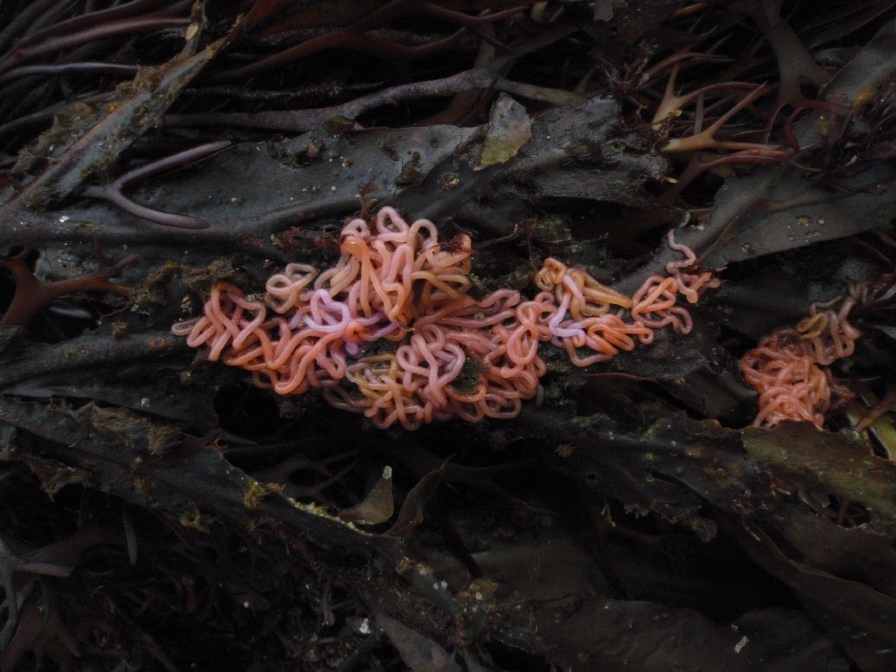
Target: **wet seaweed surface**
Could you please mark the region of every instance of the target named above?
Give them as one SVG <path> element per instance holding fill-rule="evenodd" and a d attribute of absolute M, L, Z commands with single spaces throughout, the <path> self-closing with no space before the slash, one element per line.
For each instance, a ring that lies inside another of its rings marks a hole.
<path fill-rule="evenodd" d="M 73 1 L 0 3 L 0 371 L 0 670 L 433 670 L 456 671 L 641 670 L 889 671 L 896 668 L 896 327 L 896 168 L 896 2 L 753 0 L 695 3 L 673 0 L 562 2 L 418 0 Z M 627 295 L 680 255 L 666 243 L 670 228 L 722 282 L 690 307 L 691 333 L 666 333 L 605 363 L 580 368 L 547 342 L 539 347 L 548 372 L 516 418 L 375 429 L 365 417 L 331 408 L 317 392 L 280 397 L 171 332 L 172 325 L 199 315 L 216 281 L 260 297 L 268 278 L 289 263 L 335 264 L 344 223 L 385 206 L 435 223 L 443 240 L 472 237 L 472 280 L 477 297 L 501 287 L 534 296 L 533 274 L 552 256 Z M 744 379 L 739 361 L 767 337 L 846 301 L 856 345 L 817 365 L 837 392 L 813 422 L 753 423 L 764 401 Z"/>

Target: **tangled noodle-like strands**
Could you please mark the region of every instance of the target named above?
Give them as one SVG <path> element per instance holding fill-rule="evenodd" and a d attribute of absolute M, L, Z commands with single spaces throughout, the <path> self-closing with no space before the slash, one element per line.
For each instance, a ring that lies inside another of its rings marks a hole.
<path fill-rule="evenodd" d="M 291 264 L 268 280 L 263 300 L 251 300 L 236 286 L 220 281 L 213 286 L 202 317 L 174 325 L 173 333 L 186 336 L 190 347 L 209 346 L 209 359 L 252 371 L 255 383 L 283 395 L 295 395 L 318 387 L 332 406 L 366 415 L 377 427 L 386 428 L 398 422 L 409 431 L 432 421 L 459 417 L 468 421 L 516 416 L 523 401 L 535 395 L 547 367 L 537 352 L 540 342 L 563 348 L 578 367 L 609 360 L 621 350 L 632 350 L 637 342 L 652 343 L 655 329 L 667 326 L 684 334 L 691 330 L 690 315 L 676 303 L 679 292 L 693 304 L 701 291 L 720 284 L 710 271 L 695 272 L 696 258 L 688 248 L 676 244 L 670 231 L 669 245 L 685 254 L 685 260 L 668 264 L 669 277 L 651 276 L 632 298 L 604 286 L 581 269 L 570 269 L 556 259 L 547 259 L 534 280 L 541 291 L 530 301 L 516 291 L 501 288 L 479 300 L 469 296 L 472 246 L 468 235 L 461 235 L 449 245 L 439 244 L 436 226 L 425 219 L 408 224 L 393 208 L 382 208 L 372 222 L 357 218 L 343 228 L 339 263 L 323 272 L 304 264 Z"/>
<path fill-rule="evenodd" d="M 825 413 L 834 401 L 846 401 L 854 396 L 848 389 L 836 383 L 828 367 L 837 360 L 852 355 L 860 332 L 848 322 L 848 316 L 857 299 L 858 293 L 853 289 L 848 297 L 823 304 L 812 303 L 809 315 L 794 328 L 779 329 L 762 339 L 756 347 L 741 358 L 740 367 L 746 380 L 759 394 L 759 412 L 753 424 L 758 427 L 771 427 L 786 419 L 812 422 L 819 429 L 823 427 Z"/>

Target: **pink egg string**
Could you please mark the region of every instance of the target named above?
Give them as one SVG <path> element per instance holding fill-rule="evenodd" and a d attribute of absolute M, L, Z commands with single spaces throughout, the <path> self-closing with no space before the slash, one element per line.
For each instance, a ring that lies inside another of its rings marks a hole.
<path fill-rule="evenodd" d="M 216 282 L 200 318 L 174 325 L 174 333 L 187 336 L 190 347 L 209 346 L 209 358 L 252 371 L 255 383 L 285 396 L 320 387 L 331 406 L 366 415 L 380 429 L 399 423 L 409 431 L 430 422 L 458 417 L 473 422 L 487 418 L 512 418 L 520 412 L 523 400 L 535 396 L 547 367 L 538 352 L 539 344 L 549 342 L 565 350 L 574 364 L 582 367 L 609 360 L 620 351 L 653 341 L 655 328 L 668 327 L 685 334 L 692 329 L 688 311 L 677 305 L 679 293 L 692 302 L 702 291 L 720 284 L 710 271 L 697 271 L 694 253 L 669 236 L 669 245 L 686 255 L 683 261 L 668 264 L 669 277 L 651 276 L 632 298 L 605 286 L 581 269 L 570 268 L 554 258 L 547 259 L 534 281 L 541 291 L 530 301 L 516 291 L 501 288 L 478 300 L 469 295 L 472 247 L 469 235 L 460 235 L 449 245 L 439 244 L 437 227 L 425 219 L 409 224 L 392 208 L 384 207 L 372 221 L 353 219 L 342 231 L 341 256 L 336 265 L 321 272 L 306 264 L 291 264 L 268 280 L 263 300 L 249 300 L 236 285 Z"/>
<path fill-rule="evenodd" d="M 848 316 L 857 299 L 857 293 L 851 290 L 850 296 L 838 301 L 841 305 L 835 310 L 830 304 L 811 304 L 809 315 L 794 328 L 779 329 L 760 340 L 759 344 L 742 357 L 740 367 L 745 379 L 759 394 L 759 410 L 754 426 L 771 427 L 784 420 L 809 421 L 821 430 L 824 422 L 824 414 L 835 403 L 849 401 L 853 396 L 850 390 L 836 382 L 828 367 L 837 360 L 852 355 L 860 332 L 848 322 Z"/>

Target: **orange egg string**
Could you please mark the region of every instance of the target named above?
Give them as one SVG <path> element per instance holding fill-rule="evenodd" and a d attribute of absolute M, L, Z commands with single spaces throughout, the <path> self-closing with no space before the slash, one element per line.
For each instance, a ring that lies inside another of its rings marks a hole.
<path fill-rule="evenodd" d="M 851 287 L 849 296 L 825 303 L 814 303 L 810 306 L 809 315 L 794 328 L 779 329 L 760 340 L 757 347 L 746 353 L 741 360 L 740 367 L 745 379 L 759 394 L 759 412 L 754 422 L 754 426 L 771 427 L 784 420 L 809 421 L 821 430 L 825 420 L 825 413 L 835 404 L 851 400 L 854 396 L 849 389 L 837 383 L 828 367 L 836 361 L 852 354 L 860 332 L 848 322 L 848 317 L 858 298 L 858 287 Z"/>
<path fill-rule="evenodd" d="M 366 415 L 376 427 L 386 428 L 398 423 L 410 431 L 430 422 L 458 417 L 473 422 L 488 418 L 512 418 L 520 412 L 523 400 L 534 397 L 548 368 L 539 354 L 539 345 L 548 342 L 565 350 L 574 365 L 585 367 L 654 340 L 654 329 L 668 327 L 684 334 L 693 326 L 688 311 L 677 304 L 680 294 L 692 302 L 705 290 L 719 285 L 711 271 L 696 270 L 696 256 L 685 246 L 676 244 L 670 232 L 669 244 L 686 258 L 667 265 L 668 277 L 651 276 L 632 298 L 605 286 L 582 269 L 570 268 L 555 258 L 547 259 L 533 280 L 541 291 L 530 301 L 514 290 L 499 289 L 478 300 L 469 295 L 472 247 L 469 235 L 459 235 L 448 247 L 439 242 L 437 227 L 426 219 L 409 224 L 392 208 L 384 207 L 369 221 L 361 218 L 350 221 L 342 231 L 340 260 L 322 273 L 310 265 L 294 263 L 268 279 L 263 299 L 250 299 L 232 283 L 216 282 L 199 318 L 174 325 L 174 333 L 186 336 L 190 347 L 208 346 L 210 359 L 251 371 L 256 384 L 282 395 L 296 395 L 318 387 L 331 406 Z"/>

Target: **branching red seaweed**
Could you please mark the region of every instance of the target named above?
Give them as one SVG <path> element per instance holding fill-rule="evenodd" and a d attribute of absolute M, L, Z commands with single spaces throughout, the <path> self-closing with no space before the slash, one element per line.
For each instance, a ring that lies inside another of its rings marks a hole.
<path fill-rule="evenodd" d="M 111 266 L 107 266 L 105 258 L 98 245 L 96 249 L 99 264 L 95 272 L 85 276 L 52 282 L 43 282 L 36 277 L 26 261 L 29 249 L 15 256 L 0 259 L 0 268 L 6 269 L 10 274 L 15 284 L 15 292 L 11 302 L 0 322 L 0 326 L 27 326 L 40 311 L 56 299 L 77 292 L 87 291 L 112 293 L 127 297 L 131 293 L 128 288 L 111 282 L 110 278 L 114 277 L 120 273 L 124 267 L 136 260 L 136 256 L 129 257 Z"/>

